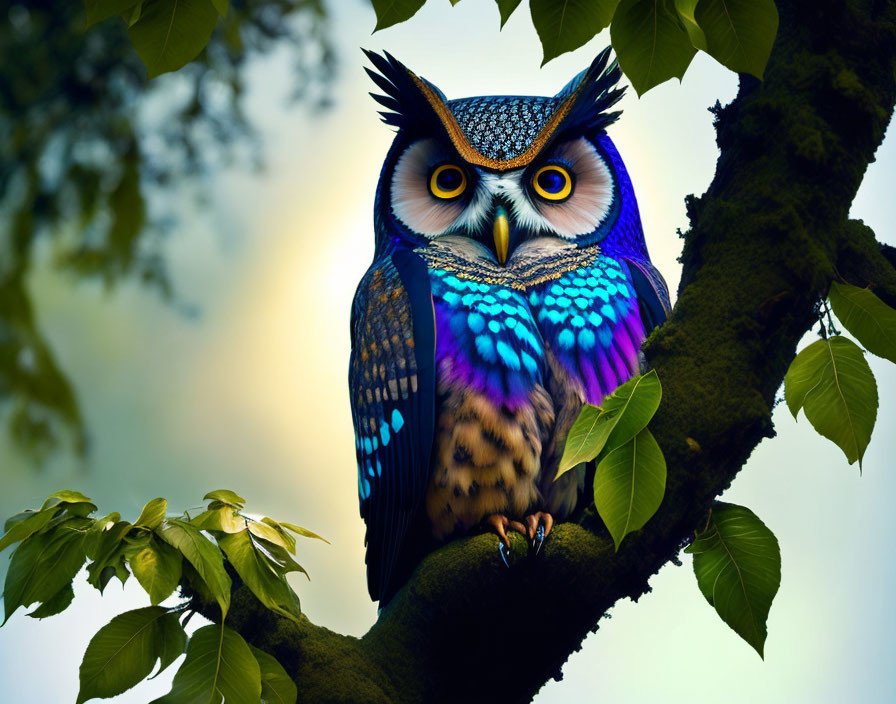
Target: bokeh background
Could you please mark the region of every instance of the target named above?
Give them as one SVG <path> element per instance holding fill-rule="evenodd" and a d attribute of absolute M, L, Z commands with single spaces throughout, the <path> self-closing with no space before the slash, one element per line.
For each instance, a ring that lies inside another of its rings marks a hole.
<path fill-rule="evenodd" d="M 301 543 L 298 556 L 312 578 L 294 580 L 304 611 L 316 624 L 361 636 L 377 617 L 365 589 L 362 522 L 357 513 L 353 440 L 346 384 L 350 303 L 356 285 L 373 256 L 372 211 L 375 183 L 392 134 L 377 118 L 359 47 L 389 50 L 452 97 L 493 93 L 553 94 L 609 42 L 606 34 L 540 69 L 541 49 L 524 7 L 498 33 L 498 12 L 492 1 L 430 2 L 412 21 L 370 36 L 376 19 L 365 2 L 341 0 L 328 6 L 338 72 L 330 88 L 331 108 L 319 111 L 289 100 L 295 66 L 284 52 L 275 51 L 248 64 L 243 108 L 258 131 L 265 168 L 260 172 L 240 160 L 160 196 L 177 217 L 165 247 L 177 300 L 168 303 L 133 282 L 112 289 L 57 274 L 48 255 L 38 258 L 27 281 L 40 325 L 77 393 L 91 440 L 86 460 L 62 450 L 40 466 L 5 435 L 0 438 L 0 515 L 10 515 L 63 487 L 91 495 L 101 509 L 135 517 L 146 500 L 164 495 L 174 510 L 197 506 L 206 490 L 233 488 L 258 512 L 305 525 L 332 541 Z M 774 415 L 778 438 L 763 442 L 724 498 L 751 507 L 779 537 L 783 558 L 782 586 L 772 607 L 764 662 L 716 617 L 697 589 L 688 555 L 660 571 L 639 603 L 620 602 L 563 668 L 563 680 L 549 682 L 534 700 L 539 704 L 596 700 L 625 704 L 643 702 L 890 702 L 896 693 L 896 616 L 891 595 L 895 590 L 896 478 L 896 368 L 876 358 L 870 361 L 882 393 L 877 426 L 860 476 L 837 449 L 780 405 Z M 639 100 L 631 90 L 622 103 L 623 117 L 610 131 L 632 174 L 653 259 L 675 291 L 680 273 L 678 228 L 687 228 L 683 197 L 706 190 L 718 157 L 708 105 L 734 97 L 737 77 L 700 53 L 683 81 L 662 85 Z M 75 603 L 63 614 L 38 623 L 19 611 L 0 631 L 0 701 L 45 703 L 75 701 L 79 660 L 92 634 L 116 613 L 148 603 L 138 584 L 111 582 L 102 599 L 80 576 Z M 852 210 L 889 243 L 896 243 L 893 180 L 896 175 L 896 140 L 889 138 L 871 166 Z M 175 667 L 114 701 L 137 704 L 166 692 Z M 537 649 L 537 644 L 506 643 L 507 648 Z M 197 202 L 192 184 L 208 196 Z M 165 116 L 164 98 L 152 108 Z"/>

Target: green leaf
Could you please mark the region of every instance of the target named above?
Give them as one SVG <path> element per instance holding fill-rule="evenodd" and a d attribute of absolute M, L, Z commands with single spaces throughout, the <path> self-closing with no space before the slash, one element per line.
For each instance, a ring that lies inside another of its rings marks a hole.
<path fill-rule="evenodd" d="M 603 448 L 613 426 L 609 423 L 599 423 L 601 412 L 600 407 L 585 403 L 568 434 L 558 470 L 557 477 L 581 463 L 589 461 L 598 455 Z"/>
<path fill-rule="evenodd" d="M 613 423 L 612 431 L 607 439 L 605 449 L 609 451 L 627 442 L 645 428 L 656 413 L 662 399 L 662 389 L 656 370 L 651 370 L 646 374 L 634 377 L 616 389 L 603 403 L 601 408 L 606 421 Z"/>
<path fill-rule="evenodd" d="M 203 498 L 203 500 L 212 501 L 217 501 L 241 510 L 245 504 L 245 499 L 230 490 L 217 490 L 207 493 Z"/>
<path fill-rule="evenodd" d="M 45 502 L 44 507 L 53 499 L 70 503 L 89 503 L 93 502 L 90 498 L 79 492 L 72 490 L 62 490 L 51 494 Z"/>
<path fill-rule="evenodd" d="M 71 603 L 74 597 L 74 593 L 71 582 L 53 596 L 27 615 L 32 618 L 43 619 L 57 614 L 65 610 Z"/>
<path fill-rule="evenodd" d="M 209 704 L 225 700 L 227 704 L 259 704 L 262 690 L 260 668 L 248 645 L 239 634 L 224 625 L 210 625 L 198 629 L 189 640 L 186 659 L 175 675 L 170 692 L 164 696 L 155 700 L 150 704 Z"/>
<path fill-rule="evenodd" d="M 860 467 L 876 421 L 878 402 L 877 384 L 861 349 L 850 340 L 841 336 L 832 336 L 825 340 L 818 340 L 800 352 L 792 362 L 785 376 L 785 400 L 795 419 L 801 407 L 817 432 L 841 447 L 850 465 L 858 459 Z"/>
<path fill-rule="evenodd" d="M 377 22 L 373 32 L 375 32 L 405 21 L 411 18 L 424 4 L 425 0 L 371 0 L 377 18 Z"/>
<path fill-rule="evenodd" d="M 122 14 L 122 18 L 126 23 L 129 28 L 138 21 L 142 13 L 142 1 Z"/>
<path fill-rule="evenodd" d="M 780 585 L 781 573 L 781 559 L 777 538 L 749 508 L 716 501 L 707 527 L 685 551 L 694 555 L 694 570 L 700 590 L 722 619 L 763 657 L 764 644 L 767 636 L 766 624 L 770 607 Z"/>
<path fill-rule="evenodd" d="M 9 532 L 13 526 L 38 513 L 39 512 L 32 509 L 27 509 L 12 516 L 7 519 L 4 524 L 4 532 Z"/>
<path fill-rule="evenodd" d="M 45 501 L 42 506 L 42 510 L 56 506 L 63 506 L 71 511 L 79 504 L 86 504 L 80 511 L 74 515 L 85 515 L 93 510 L 96 510 L 96 505 L 92 503 L 91 499 L 87 497 L 79 492 L 70 490 L 62 490 L 50 495 Z"/>
<path fill-rule="evenodd" d="M 208 43 L 219 16 L 211 0 L 147 0 L 143 5 L 140 19 L 127 30 L 138 54 L 146 66 L 149 78 L 178 69 L 194 59 Z"/>
<path fill-rule="evenodd" d="M 165 517 L 167 510 L 167 500 L 163 498 L 156 498 L 146 504 L 134 525 L 146 527 L 150 529 L 155 529 L 160 525 Z"/>
<path fill-rule="evenodd" d="M 157 605 L 126 612 L 115 617 L 106 625 L 99 630 L 89 643 L 80 667 L 80 688 L 77 700 L 79 704 L 93 698 L 108 698 L 119 694 L 134 686 L 150 675 L 158 659 L 163 656 L 169 659 L 180 638 L 182 652 L 184 635 L 176 615 Z"/>
<path fill-rule="evenodd" d="M 14 543 L 22 541 L 45 528 L 47 525 L 61 509 L 58 505 L 50 508 L 35 512 L 30 512 L 26 518 L 9 526 L 7 532 L 0 541 L 0 551 L 4 550 Z"/>
<path fill-rule="evenodd" d="M 251 646 L 251 650 L 259 665 L 261 677 L 261 704 L 294 704 L 297 700 L 297 687 L 277 659 L 265 652 Z"/>
<path fill-rule="evenodd" d="M 86 517 L 97 510 L 97 506 L 95 504 L 88 502 L 76 502 L 72 503 L 68 502 L 60 502 L 59 506 L 63 508 L 69 516 Z"/>
<path fill-rule="evenodd" d="M 219 15 L 223 17 L 227 14 L 229 7 L 229 0 L 212 0 L 212 2 Z"/>
<path fill-rule="evenodd" d="M 14 551 L 6 577 L 3 594 L 5 615 L 4 624 L 19 606 L 28 606 L 36 602 L 48 602 L 61 590 L 72 581 L 85 561 L 83 528 L 91 523 L 88 519 L 71 518 L 47 532 L 35 535 L 25 541 Z"/>
<path fill-rule="evenodd" d="M 223 535 L 217 540 L 228 560 L 243 581 L 266 607 L 277 613 L 297 622 L 301 612 L 298 598 L 286 581 L 285 574 L 290 571 L 296 571 L 297 565 L 289 559 L 291 564 L 283 564 L 282 555 L 289 555 L 281 548 L 282 556 L 273 549 L 278 547 L 252 537 L 248 529 L 239 533 Z"/>
<path fill-rule="evenodd" d="M 896 309 L 891 308 L 869 290 L 850 285 L 833 282 L 829 294 L 829 299 L 834 313 L 846 329 L 871 353 L 896 363 Z"/>
<path fill-rule="evenodd" d="M 543 65 L 562 54 L 579 48 L 590 40 L 599 32 L 609 26 L 620 0 L 530 0 L 530 12 L 543 48 Z"/>
<path fill-rule="evenodd" d="M 184 561 L 182 565 L 183 571 L 183 578 L 193 590 L 195 596 L 204 604 L 211 604 L 215 602 L 216 598 L 214 594 L 189 561 Z"/>
<path fill-rule="evenodd" d="M 503 28 L 507 21 L 520 4 L 522 0 L 496 0 L 500 15 L 500 27 Z"/>
<path fill-rule="evenodd" d="M 706 40 L 706 51 L 724 66 L 739 73 L 750 73 L 761 80 L 778 30 L 778 14 L 774 0 L 699 0 L 694 11 L 695 20 L 704 33 Z"/>
<path fill-rule="evenodd" d="M 89 559 L 94 560 L 99 556 L 99 552 L 102 547 L 104 533 L 120 522 L 120 513 L 114 512 L 93 521 L 93 525 L 87 530 L 85 537 L 85 548 L 86 554 Z"/>
<path fill-rule="evenodd" d="M 294 571 L 304 574 L 310 581 L 310 577 L 305 569 L 295 561 L 288 551 L 278 544 L 271 543 L 265 540 L 253 537 L 253 541 L 256 546 L 259 546 L 269 559 L 269 563 L 272 569 L 279 574 L 285 575 L 286 573 Z"/>
<path fill-rule="evenodd" d="M 91 542 L 92 535 L 89 531 L 85 541 L 86 545 L 90 547 L 91 552 L 88 556 L 92 557 L 93 561 L 88 567 L 88 583 L 95 587 L 102 592 L 113 576 L 117 575 L 122 583 L 126 581 L 128 573 L 125 564 L 125 551 L 127 546 L 122 542 L 132 527 L 131 523 L 124 521 L 120 521 L 101 533 L 95 543 Z"/>
<path fill-rule="evenodd" d="M 96 23 L 118 14 L 122 13 L 135 5 L 139 4 L 140 0 L 84 0 L 87 22 L 88 27 Z"/>
<path fill-rule="evenodd" d="M 157 535 L 170 545 L 180 551 L 196 570 L 217 601 L 222 611 L 222 617 L 226 615 L 230 602 L 231 581 L 224 568 L 220 550 L 207 539 L 194 527 L 188 523 L 177 519 L 166 519 L 156 531 Z"/>
<path fill-rule="evenodd" d="M 601 461 L 596 470 L 594 482 L 594 497 L 596 509 L 613 537 L 617 552 L 622 541 L 627 534 L 640 529 L 655 514 L 663 499 L 666 482 L 666 463 L 661 450 L 649 430 L 645 428 L 626 443 L 609 452 Z"/>
<path fill-rule="evenodd" d="M 698 49 L 706 51 L 707 47 L 705 34 L 698 24 L 695 17 L 695 9 L 699 0 L 674 0 L 674 6 L 680 20 L 684 29 L 687 33 L 693 46 Z"/>
<path fill-rule="evenodd" d="M 290 535 L 283 530 L 264 522 L 252 521 L 250 520 L 246 526 L 253 535 L 278 545 L 288 551 L 294 553 L 295 541 Z"/>
<path fill-rule="evenodd" d="M 181 553 L 154 536 L 150 536 L 149 540 L 125 551 L 126 558 L 135 577 L 150 597 L 151 603 L 155 605 L 163 601 L 174 592 L 179 582 L 182 572 L 182 560 Z"/>
<path fill-rule="evenodd" d="M 275 530 L 280 538 L 277 542 L 285 547 L 291 554 L 295 554 L 296 541 L 292 534 L 283 526 L 278 522 L 268 517 L 263 517 L 262 522 Z"/>
<path fill-rule="evenodd" d="M 682 78 L 696 52 L 687 33 L 678 19 L 666 7 L 665 0 L 622 0 L 613 18 L 611 29 L 611 40 L 621 68 L 639 95 L 643 95 L 647 90 L 672 78 Z"/>
<path fill-rule="evenodd" d="M 278 524 L 297 534 L 307 538 L 318 539 L 330 545 L 329 541 L 313 532 L 300 526 L 279 520 Z"/>
<path fill-rule="evenodd" d="M 176 612 L 171 612 L 157 622 L 157 636 L 156 640 L 159 659 L 159 667 L 153 678 L 157 676 L 173 663 L 185 650 L 187 642 L 187 635 L 178 618 L 180 614 Z"/>
<path fill-rule="evenodd" d="M 662 393 L 661 385 L 654 369 L 646 374 L 634 377 L 619 387 L 609 396 L 605 398 L 601 408 L 586 403 L 568 434 L 557 477 L 581 462 L 590 461 L 599 455 L 601 451 L 610 451 L 625 443 L 647 426 L 660 404 Z"/>
<path fill-rule="evenodd" d="M 190 524 L 201 530 L 216 531 L 230 533 L 238 532 L 246 527 L 246 519 L 240 516 L 238 510 L 229 505 L 220 505 L 216 508 L 210 509 L 198 515 L 190 521 Z"/>

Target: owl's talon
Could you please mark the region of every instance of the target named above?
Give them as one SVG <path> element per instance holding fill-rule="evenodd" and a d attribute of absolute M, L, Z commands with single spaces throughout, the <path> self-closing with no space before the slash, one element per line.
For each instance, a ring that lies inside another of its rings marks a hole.
<path fill-rule="evenodd" d="M 550 513 L 542 512 L 537 512 L 526 517 L 525 521 L 528 529 L 527 534 L 530 541 L 530 545 L 533 555 L 537 555 L 543 544 L 545 539 L 549 534 L 553 525 L 553 518 Z"/>
<path fill-rule="evenodd" d="M 509 568 L 509 558 L 511 553 L 510 544 L 510 539 L 507 533 L 509 529 L 520 533 L 526 536 L 526 529 L 521 522 L 512 520 L 501 514 L 492 514 L 485 519 L 484 523 L 493 530 L 499 536 L 499 553 L 504 564 Z"/>
<path fill-rule="evenodd" d="M 532 541 L 532 547 L 534 552 L 534 556 L 538 554 L 543 544 L 545 537 L 545 529 L 544 525 L 539 525 L 536 530 L 535 535 Z"/>
<path fill-rule="evenodd" d="M 510 551 L 510 547 L 499 540 L 498 544 L 498 548 L 500 556 L 503 562 L 508 569 L 510 566 L 509 561 Z"/>

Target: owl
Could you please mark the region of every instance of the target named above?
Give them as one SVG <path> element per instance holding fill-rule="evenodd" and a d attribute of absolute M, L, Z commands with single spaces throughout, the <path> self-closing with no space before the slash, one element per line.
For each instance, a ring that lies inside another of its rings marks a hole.
<path fill-rule="evenodd" d="M 383 106 L 382 121 L 398 129 L 381 171 L 374 201 L 375 255 L 357 290 L 351 314 L 350 396 L 356 441 L 360 511 L 365 522 L 369 595 L 385 605 L 427 551 L 443 542 L 479 529 L 496 532 L 502 552 L 509 546 L 508 531 L 515 530 L 540 543 L 553 526 L 584 504 L 584 468 L 556 476 L 567 435 L 584 402 L 600 405 L 604 397 L 640 370 L 640 347 L 650 330 L 664 321 L 670 306 L 666 284 L 648 256 L 632 184 L 620 155 L 605 130 L 620 114 L 608 110 L 620 99 L 619 70 L 608 49 L 553 97 L 490 96 L 448 100 L 440 90 L 388 54 L 365 53 L 376 70 L 366 69 L 382 94 L 370 94 Z"/>

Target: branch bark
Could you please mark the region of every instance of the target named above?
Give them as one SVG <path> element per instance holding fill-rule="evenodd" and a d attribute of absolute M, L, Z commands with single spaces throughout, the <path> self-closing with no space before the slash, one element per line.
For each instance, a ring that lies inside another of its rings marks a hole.
<path fill-rule="evenodd" d="M 763 82 L 742 76 L 739 95 L 728 107 L 715 107 L 719 158 L 715 178 L 704 196 L 687 200 L 691 229 L 684 235 L 683 272 L 678 301 L 668 322 L 650 336 L 644 351 L 663 382 L 664 400 L 651 428 L 665 453 L 669 472 L 665 499 L 659 512 L 615 554 L 611 538 L 592 511 L 579 523 L 557 525 L 538 560 L 528 560 L 524 540 L 514 536 L 510 570 L 499 563 L 492 535 L 457 540 L 428 556 L 363 638 L 341 636 L 304 619 L 299 626 L 266 612 L 244 586 L 237 589 L 228 622 L 253 644 L 275 655 L 296 679 L 302 702 L 526 702 L 551 678 L 613 603 L 624 597 L 636 599 L 648 589 L 647 579 L 675 556 L 762 439 L 774 436 L 770 411 L 799 340 L 817 319 L 816 308 L 834 278 L 872 287 L 887 302 L 896 306 L 896 272 L 893 251 L 878 244 L 868 226 L 849 219 L 849 207 L 889 123 L 896 96 L 896 2 L 873 0 L 778 0 L 781 29 Z M 506 643 L 538 643 L 538 658 L 510 650 Z"/>

